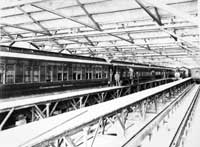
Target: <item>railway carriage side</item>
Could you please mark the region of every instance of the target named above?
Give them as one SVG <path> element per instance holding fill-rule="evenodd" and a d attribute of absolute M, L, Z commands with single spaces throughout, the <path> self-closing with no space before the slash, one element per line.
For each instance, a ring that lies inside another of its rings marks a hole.
<path fill-rule="evenodd" d="M 149 65 L 147 64 L 136 63 L 121 61 L 112 60 L 111 63 L 113 67 L 112 68 L 112 76 L 113 84 L 115 80 L 114 77 L 115 73 L 118 72 L 120 76 L 121 83 L 124 84 L 138 84 L 140 83 L 158 79 L 169 78 L 174 77 L 174 73 L 173 69 L 160 66 Z"/>
<path fill-rule="evenodd" d="M 109 69 L 110 65 L 106 63 L 106 61 L 95 59 L 81 59 L 81 57 L 77 58 L 65 58 L 56 56 L 44 55 L 38 55 L 22 53 L 10 52 L 1 52 L 0 67 L 0 89 L 1 93 L 0 97 L 4 97 L 15 96 L 51 91 L 53 89 L 61 90 L 66 89 L 71 89 L 85 87 L 97 86 L 102 85 L 107 85 L 109 78 Z"/>

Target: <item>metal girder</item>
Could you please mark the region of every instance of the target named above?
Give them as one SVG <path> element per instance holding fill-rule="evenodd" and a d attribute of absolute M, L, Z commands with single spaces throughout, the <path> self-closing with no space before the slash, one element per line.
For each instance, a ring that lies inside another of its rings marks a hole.
<path fill-rule="evenodd" d="M 90 45 L 95 46 L 91 40 L 85 35 L 84 34 L 84 38 L 88 41 Z"/>
<path fill-rule="evenodd" d="M 156 21 L 159 25 L 163 25 L 160 19 L 159 19 L 153 15 L 150 11 L 151 10 L 148 10 L 140 0 L 135 0 L 140 7 L 149 15 L 151 16 L 154 21 Z"/>
<path fill-rule="evenodd" d="M 51 35 L 51 33 L 45 28 L 36 20 L 22 8 L 23 7 L 17 6 L 18 9 L 24 13 L 24 15 L 25 15 L 29 18 L 43 30 L 48 34 Z"/>
<path fill-rule="evenodd" d="M 41 34 L 48 35 L 48 33 L 42 31 L 34 30 L 29 28 L 23 27 L 13 24 L 4 23 L 0 23 L 0 25 L 7 26 L 7 27 L 11 27 L 24 30 L 31 32 L 37 33 Z"/>
<path fill-rule="evenodd" d="M 52 35 L 48 29 L 47 29 L 36 20 L 29 14 L 23 9 L 19 6 L 17 6 L 18 9 L 24 13 L 24 15 L 26 15 L 28 17 L 36 24 L 43 30 L 49 35 L 47 36 L 52 36 Z M 53 41 L 51 42 L 53 42 L 59 46 L 59 48 L 61 48 L 62 50 L 63 46 L 62 45 L 58 43 L 55 39 L 49 39 Z M 72 52 L 70 50 L 66 50 L 71 54 Z M 37 49 L 39 49 L 38 46 Z M 35 45 L 34 46 L 35 48 Z"/>
<path fill-rule="evenodd" d="M 144 10 L 145 12 L 151 16 L 153 20 L 155 20 L 160 27 L 161 30 L 171 35 L 175 40 L 176 42 L 178 38 L 179 39 L 180 39 L 186 42 L 188 42 L 184 40 L 180 37 L 175 34 L 170 32 L 165 29 L 161 29 L 163 28 L 160 26 L 164 25 L 160 22 L 162 21 L 160 20 L 153 15 L 152 12 L 149 11 L 140 0 L 135 0 Z M 157 13 L 156 13 L 159 17 L 157 9 L 156 10 Z"/>
<path fill-rule="evenodd" d="M 2 26 L 1 28 L 1 32 L 6 35 L 12 40 L 14 40 L 14 38 L 11 34 L 6 31 L 5 30 Z"/>
<path fill-rule="evenodd" d="M 160 31 L 161 29 L 162 31 L 167 33 L 177 38 L 178 39 L 183 41 L 189 44 L 197 49 L 199 49 L 200 48 L 199 45 L 193 42 L 191 42 L 187 40 L 186 40 L 179 36 L 175 34 L 174 33 L 167 30 L 163 27 L 162 26 L 158 26 L 160 27 Z"/>
<path fill-rule="evenodd" d="M 163 25 L 159 19 L 152 14 L 153 13 L 149 11 L 140 0 L 135 0 L 143 9 L 155 22 L 156 20 L 156 22 L 159 26 L 161 31 L 165 31 L 163 32 L 170 34 L 175 40 L 176 43 L 177 39 L 179 39 L 184 41 L 188 43 L 188 42 L 188 41 L 183 40 L 182 38 L 173 33 L 170 32 L 165 29 L 162 28 Z M 189 44 L 193 46 L 197 47 L 198 50 L 199 47 L 193 43 L 190 43 L 189 41 Z M 188 51 L 195 52 L 192 50 L 188 49 Z M 171 57 L 167 56 L 165 57 L 169 58 Z M 170 58 L 173 59 L 174 61 L 174 58 Z M 183 49 L 185 50 L 184 47 Z"/>
<path fill-rule="evenodd" d="M 10 110 L 7 114 L 5 118 L 3 120 L 0 125 L 0 131 L 1 131 L 7 121 L 13 112 L 14 112 L 15 108 L 14 108 L 10 109 Z"/>
<path fill-rule="evenodd" d="M 87 10 L 84 5 L 85 4 L 83 4 L 78 0 L 75 1 L 78 3 L 78 4 L 86 14 L 91 21 L 92 21 L 95 26 L 97 30 L 101 30 L 100 26 L 99 25 L 94 19 L 92 16 Z"/>
<path fill-rule="evenodd" d="M 160 14 L 159 13 L 157 8 L 155 6 L 154 10 L 155 8 L 155 12 L 158 19 L 161 24 L 163 24 L 161 18 Z"/>
<path fill-rule="evenodd" d="M 152 27 L 147 27 L 140 29 L 142 28 L 133 28 L 117 29 L 109 30 L 99 31 L 95 31 L 79 33 L 69 34 L 61 34 L 50 36 L 41 36 L 28 38 L 20 39 L 16 39 L 13 41 L 21 41 L 38 40 L 47 40 L 51 38 L 63 38 L 67 39 L 72 38 L 76 38 L 83 37 L 84 35 L 89 37 L 90 35 L 91 37 L 93 36 L 106 35 L 110 33 L 113 34 L 113 33 L 117 34 L 127 33 L 129 32 L 136 33 L 148 31 L 158 31 L 160 30 L 160 26 L 150 26 Z M 179 27 L 192 26 L 194 25 L 178 24 L 171 24 L 167 25 L 161 27 L 163 28 L 170 28 Z M 3 43 L 10 42 L 5 40 L 6 41 L 0 41 L 0 43 Z"/>
<path fill-rule="evenodd" d="M 147 3 L 157 7 L 158 8 L 162 9 L 169 12 L 170 13 L 176 16 L 183 18 L 183 19 L 188 21 L 198 26 L 199 24 L 199 22 L 197 18 L 187 14 L 187 13 L 184 12 L 176 9 L 172 7 L 165 4 L 158 2 L 160 1 L 152 0 L 141 0 Z"/>
<path fill-rule="evenodd" d="M 61 17 L 72 21 L 82 25 L 96 30 L 97 28 L 96 27 L 89 24 L 87 24 L 76 19 L 65 15 L 66 14 L 62 14 L 54 10 L 50 10 L 52 9 L 42 7 L 35 4 L 30 4 L 33 6 L 43 10 L 51 13 Z"/>
<path fill-rule="evenodd" d="M 63 18 L 65 18 L 75 22 L 83 25 L 93 29 L 95 30 L 102 31 L 100 27 L 92 17 L 81 3 L 77 0 L 77 2 L 84 11 L 92 21 L 95 25 L 95 27 L 88 24 L 82 22 L 71 17 L 66 16 L 54 10 L 53 10 L 46 8 L 33 4 L 30 4 L 33 6 L 49 12 L 59 16 Z M 129 40 L 119 36 L 112 34 L 109 33 L 107 34 L 118 38 L 122 40 L 126 41 L 130 43 L 134 43 Z"/>
<path fill-rule="evenodd" d="M 39 50 L 40 50 L 40 49 L 37 45 L 32 42 L 30 42 L 31 45 Z"/>
<path fill-rule="evenodd" d="M 122 37 L 120 37 L 120 36 L 109 33 L 108 34 L 108 35 L 118 38 L 124 41 L 128 42 L 132 44 L 133 44 L 135 43 L 130 40 Z"/>

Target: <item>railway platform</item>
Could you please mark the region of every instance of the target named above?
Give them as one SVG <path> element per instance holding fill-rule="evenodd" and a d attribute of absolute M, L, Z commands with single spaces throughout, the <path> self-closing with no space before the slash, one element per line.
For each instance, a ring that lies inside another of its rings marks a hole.
<path fill-rule="evenodd" d="M 173 81 L 173 79 L 158 79 L 160 80 L 156 80 L 144 82 L 137 85 L 118 86 L 99 88 L 95 88 L 75 91 L 68 91 L 53 93 L 42 95 L 22 96 L 24 97 L 14 98 L 4 99 L 0 100 L 0 114 L 3 119 L 0 122 L 0 130 L 7 129 L 5 125 L 8 119 L 15 113 L 24 113 L 21 115 L 28 116 L 27 120 L 28 118 L 29 122 L 31 122 L 59 114 L 70 111 L 78 109 L 83 107 L 92 105 L 96 104 L 113 99 L 142 90 L 164 84 Z M 21 112 L 23 111 L 27 112 L 25 113 Z"/>
<path fill-rule="evenodd" d="M 133 112 L 138 112 L 140 119 L 145 119 L 149 113 L 157 113 L 161 105 L 168 103 L 170 99 L 175 99 L 175 98 L 185 94 L 191 86 L 191 78 L 181 80 L 177 81 L 131 94 L 123 97 L 105 102 L 100 104 L 87 107 L 59 115 L 51 117 L 14 128 L 6 130 L 0 132 L 0 140 L 2 140 L 2 144 L 7 147 L 12 146 L 62 146 L 63 143 L 70 145 L 74 147 L 78 146 L 83 145 L 93 146 L 97 140 L 97 136 L 101 136 L 110 138 L 122 136 L 126 140 L 128 140 L 130 136 L 127 136 L 128 130 L 136 123 L 133 120 L 132 123 L 125 123 L 131 120 L 126 116 L 133 115 L 132 111 Z M 107 131 L 111 126 L 115 126 L 116 122 L 118 122 L 118 126 L 120 126 L 121 135 L 117 134 L 111 130 Z M 13 141 L 8 141 L 11 139 Z"/>

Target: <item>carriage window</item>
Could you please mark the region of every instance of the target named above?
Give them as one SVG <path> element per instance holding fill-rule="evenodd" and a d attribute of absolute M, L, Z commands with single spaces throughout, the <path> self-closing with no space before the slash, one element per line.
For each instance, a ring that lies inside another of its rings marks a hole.
<path fill-rule="evenodd" d="M 62 65 L 61 65 L 59 66 L 58 67 L 57 80 L 60 81 L 62 81 L 63 77 L 62 76 L 63 72 Z"/>
<path fill-rule="evenodd" d="M 82 74 L 81 65 L 79 64 L 74 64 L 72 65 L 73 69 L 73 80 L 82 80 Z"/>
<path fill-rule="evenodd" d="M 14 72 L 15 74 L 14 69 L 14 65 L 6 65 L 6 83 L 14 83 L 15 80 L 14 77 L 15 79 L 14 74 L 15 76 Z"/>
<path fill-rule="evenodd" d="M 64 65 L 63 70 L 63 79 L 64 81 L 68 80 L 68 71 L 69 67 L 68 69 L 67 65 Z"/>
<path fill-rule="evenodd" d="M 102 66 L 96 66 L 95 77 L 97 79 L 101 79 L 102 77 Z"/>
<path fill-rule="evenodd" d="M 50 66 L 49 64 L 46 68 L 46 80 L 47 82 L 51 82 L 53 77 L 53 72 L 51 64 Z"/>
<path fill-rule="evenodd" d="M 0 64 L 0 84 L 4 84 L 4 65 L 2 64 Z"/>
<path fill-rule="evenodd" d="M 92 79 L 92 67 L 91 66 L 87 66 L 86 69 L 86 80 L 91 79 Z"/>
<path fill-rule="evenodd" d="M 104 79 L 108 78 L 108 68 L 106 67 L 104 67 L 103 72 L 103 78 L 106 78 Z"/>
<path fill-rule="evenodd" d="M 39 66 L 33 66 L 33 82 L 39 82 Z"/>
<path fill-rule="evenodd" d="M 22 83 L 23 81 L 23 64 L 17 64 L 16 67 L 16 71 L 15 75 L 16 73 L 15 82 L 18 83 Z"/>
<path fill-rule="evenodd" d="M 31 82 L 31 66 L 24 66 L 24 78 L 25 82 Z"/>
<path fill-rule="evenodd" d="M 40 82 L 44 82 L 45 80 L 45 66 L 40 66 Z"/>
<path fill-rule="evenodd" d="M 53 68 L 53 81 L 57 81 L 58 66 L 56 65 L 54 65 Z"/>
<path fill-rule="evenodd" d="M 126 75 L 126 71 L 123 71 L 122 77 L 124 77 L 125 78 L 127 74 Z M 128 73 L 128 75 L 129 75 L 129 74 Z"/>

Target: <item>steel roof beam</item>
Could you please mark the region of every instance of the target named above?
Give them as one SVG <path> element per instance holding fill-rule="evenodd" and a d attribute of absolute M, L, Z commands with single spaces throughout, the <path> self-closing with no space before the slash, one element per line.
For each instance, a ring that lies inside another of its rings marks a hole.
<path fill-rule="evenodd" d="M 95 46 L 93 42 L 86 36 L 84 34 L 84 38 L 88 41 L 90 45 Z"/>
<path fill-rule="evenodd" d="M 134 44 L 134 42 L 128 39 L 121 37 L 120 36 L 109 33 L 108 34 L 108 35 L 118 38 L 121 40 L 128 42 L 132 44 Z"/>
<path fill-rule="evenodd" d="M 170 25 L 172 24 L 168 25 L 162 26 L 162 28 L 159 26 L 155 26 L 147 27 L 140 29 L 142 28 L 130 28 L 120 29 L 110 30 L 106 30 L 99 32 L 101 31 L 95 31 L 79 33 L 69 34 L 61 34 L 50 36 L 42 36 L 26 38 L 23 40 L 19 40 L 20 41 L 36 40 L 38 39 L 40 40 L 47 39 L 47 40 L 51 38 L 71 38 L 75 37 L 75 38 L 79 37 L 83 37 L 84 35 L 89 36 L 94 36 L 105 35 L 109 33 L 120 33 L 135 32 L 133 33 L 148 32 L 159 31 L 163 29 L 163 28 L 167 28 L 184 27 L 194 27 L 193 25 L 179 24 L 178 25 L 176 24 Z M 15 40 L 15 41 L 19 41 L 17 40 Z M 5 42 L 7 42 L 6 40 Z"/>
<path fill-rule="evenodd" d="M 174 33 L 171 32 L 167 30 L 161 26 L 160 25 L 160 30 L 161 30 L 175 37 L 179 40 L 181 40 L 196 48 L 199 50 L 200 49 L 198 44 L 194 43 L 195 42 L 191 42 L 187 40 L 186 40 L 179 36 Z"/>
<path fill-rule="evenodd" d="M 92 16 L 93 15 L 89 13 L 85 7 L 84 4 L 80 3 L 80 1 L 78 0 L 76 0 L 77 3 L 82 9 L 91 21 L 92 21 L 95 26 L 97 30 L 101 30 L 100 26 L 99 25 L 94 19 Z"/>
<path fill-rule="evenodd" d="M 82 25 L 96 30 L 97 28 L 95 26 L 88 24 L 87 24 L 76 19 L 65 15 L 58 12 L 54 10 L 48 9 L 50 8 L 45 8 L 34 4 L 30 4 L 33 6 L 43 10 L 49 12 L 58 16 L 72 21 Z"/>
<path fill-rule="evenodd" d="M 51 35 L 51 33 L 45 28 L 36 20 L 30 15 L 32 14 L 29 14 L 23 9 L 19 6 L 16 7 L 19 9 L 22 13 L 23 11 L 23 14 L 27 16 L 29 18 L 43 30 L 48 34 Z"/>
<path fill-rule="evenodd" d="M 95 24 L 95 27 L 84 23 L 77 20 L 71 17 L 64 16 L 64 15 L 57 12 L 53 10 L 51 10 L 47 8 L 42 7 L 37 5 L 33 5 L 32 3 L 32 6 L 34 6 L 38 8 L 42 9 L 49 12 L 59 16 L 70 20 L 75 22 L 86 26 L 98 31 L 102 31 L 100 27 L 99 28 L 99 24 L 97 28 Z M 118 38 L 125 41 L 129 42 L 130 43 L 134 43 L 129 40 L 119 36 L 108 33 L 108 35 L 110 35 Z M 86 8 L 85 11 L 87 11 Z M 89 13 L 88 14 L 89 16 Z"/>
<path fill-rule="evenodd" d="M 154 8 L 155 12 L 158 19 L 161 24 L 163 24 L 161 18 L 160 14 L 159 13 L 157 8 L 155 6 Z"/>
<path fill-rule="evenodd" d="M 160 1 L 154 0 L 141 0 L 147 3 L 157 7 L 158 8 L 162 9 L 176 16 L 183 18 L 183 19 L 188 21 L 196 25 L 200 25 L 198 24 L 198 20 L 197 18 L 187 14 L 187 13 L 184 12 L 176 9 L 172 7 L 165 4 L 158 2 Z"/>
<path fill-rule="evenodd" d="M 36 24 L 50 36 L 52 36 L 52 35 L 48 29 L 47 29 L 36 20 L 29 14 L 25 11 L 19 6 L 17 6 L 18 9 L 24 13 L 24 15 L 26 15 L 28 17 Z M 62 51 L 63 46 L 60 44 L 54 39 L 50 39 L 51 41 L 58 45 L 61 49 Z M 70 50 L 66 50 L 71 54 L 72 52 Z M 36 46 L 35 44 L 34 47 Z M 38 46 L 37 48 L 39 49 Z"/>
<path fill-rule="evenodd" d="M 1 28 L 1 32 L 7 36 L 12 40 L 14 40 L 14 38 L 11 34 L 6 31 L 5 30 L 2 26 Z M 2 36 L 2 35 L 1 34 L 1 36 Z"/>
<path fill-rule="evenodd" d="M 52 0 L 39 0 L 35 2 L 21 2 L 17 4 L 11 4 L 13 5 L 9 4 L 8 6 L 2 6 L 4 7 L 0 6 L 0 10 L 3 10 L 10 9 L 14 8 L 18 6 L 24 6 L 32 4 L 36 4 L 41 2 L 50 1 L 54 1 Z M 97 0 L 99 1 L 89 2 L 85 2 L 84 5 L 88 5 L 93 4 L 101 3 L 109 1 L 112 1 L 110 0 Z M 65 6 L 60 7 L 56 10 L 61 9 L 62 9 L 74 7 L 79 6 L 77 4 L 73 4 L 75 5 Z M 34 12 L 36 12 L 35 10 Z M 37 12 L 39 12 L 38 10 Z"/>
<path fill-rule="evenodd" d="M 31 32 L 42 34 L 47 35 L 49 34 L 41 31 L 39 31 L 35 30 L 24 27 L 19 26 L 14 24 L 0 23 L 0 25 L 7 26 L 7 27 L 11 27 L 24 30 Z"/>
<path fill-rule="evenodd" d="M 158 23 L 159 25 L 163 25 L 161 21 L 155 16 L 149 11 L 151 10 L 148 10 L 140 0 L 135 0 L 138 5 L 149 15 L 150 15 L 152 19 Z"/>
<path fill-rule="evenodd" d="M 141 2 L 140 0 L 135 0 L 144 10 L 147 14 L 149 14 L 150 17 L 152 17 L 152 19 L 156 21 L 159 26 L 160 29 L 165 32 L 171 35 L 175 40 L 176 42 L 178 38 L 179 39 L 182 40 L 190 44 L 191 45 L 196 47 L 199 48 L 198 46 L 193 43 L 187 41 L 183 39 L 175 34 L 170 32 L 165 29 L 162 28 L 162 26 L 163 24 L 159 22 L 159 20 L 147 9 L 146 8 Z M 189 51 L 194 52 L 193 50 L 188 49 Z"/>

